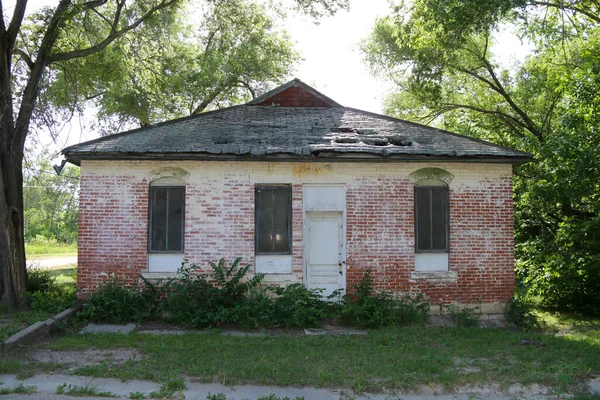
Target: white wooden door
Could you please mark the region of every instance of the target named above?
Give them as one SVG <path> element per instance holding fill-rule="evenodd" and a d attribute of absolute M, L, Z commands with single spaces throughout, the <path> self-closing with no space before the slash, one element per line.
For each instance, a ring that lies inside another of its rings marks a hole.
<path fill-rule="evenodd" d="M 324 288 L 323 297 L 338 289 L 345 289 L 346 277 L 345 249 L 342 212 L 306 212 L 305 249 L 306 271 L 306 287 L 310 289 L 315 288 Z"/>

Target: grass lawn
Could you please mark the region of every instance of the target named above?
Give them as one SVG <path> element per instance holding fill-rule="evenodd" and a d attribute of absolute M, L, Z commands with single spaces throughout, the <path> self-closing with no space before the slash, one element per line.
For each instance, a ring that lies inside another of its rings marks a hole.
<path fill-rule="evenodd" d="M 228 337 L 215 334 L 198 334 L 153 336 L 135 333 L 125 336 L 111 334 L 96 336 L 66 334 L 46 346 L 55 351 L 84 351 L 88 349 L 134 349 L 143 356 L 121 364 L 106 362 L 93 366 L 75 369 L 73 373 L 87 376 L 153 380 L 159 382 L 174 376 L 186 376 L 202 382 L 218 382 L 225 385 L 248 384 L 350 388 L 357 393 L 416 389 L 423 385 L 451 391 L 457 387 L 491 385 L 503 390 L 515 384 L 527 385 L 542 384 L 559 393 L 579 391 L 578 384 L 600 374 L 600 320 L 580 320 L 580 324 L 558 333 L 525 333 L 504 329 L 413 327 L 371 332 L 366 336 L 333 337 L 311 336 Z M 27 370 L 36 367 L 14 358 L 0 363 L 0 373 L 7 373 L 14 369 Z M 520 345 L 520 339 L 528 339 L 544 345 Z M 560 328 L 557 324 L 548 329 Z M 561 324 L 569 324 L 562 318 Z"/>
<path fill-rule="evenodd" d="M 49 258 L 60 257 L 77 256 L 77 243 L 69 245 L 53 242 L 51 243 L 26 243 L 25 245 L 26 255 L 28 259 L 35 258 Z"/>

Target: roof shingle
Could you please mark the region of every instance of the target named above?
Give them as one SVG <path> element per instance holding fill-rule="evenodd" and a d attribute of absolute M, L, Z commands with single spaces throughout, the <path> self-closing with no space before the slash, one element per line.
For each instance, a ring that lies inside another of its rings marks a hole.
<path fill-rule="evenodd" d="M 76 164 L 85 159 L 146 159 L 150 158 L 169 159 L 273 159 L 277 160 L 339 158 L 346 160 L 442 160 L 465 161 L 475 160 L 511 163 L 522 163 L 532 159 L 529 154 L 434 128 L 364 111 L 340 106 L 326 107 L 278 107 L 254 105 L 250 103 L 167 122 L 114 135 L 68 147 L 62 151 L 67 160 Z"/>

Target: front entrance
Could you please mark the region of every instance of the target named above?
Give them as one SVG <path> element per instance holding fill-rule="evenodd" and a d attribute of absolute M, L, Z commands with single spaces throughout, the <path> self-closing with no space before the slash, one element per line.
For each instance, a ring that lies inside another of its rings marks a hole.
<path fill-rule="evenodd" d="M 323 296 L 327 296 L 337 289 L 345 289 L 346 276 L 345 245 L 343 230 L 343 212 L 336 212 L 307 211 L 305 222 L 305 257 L 306 285 L 307 289 L 324 288 Z"/>

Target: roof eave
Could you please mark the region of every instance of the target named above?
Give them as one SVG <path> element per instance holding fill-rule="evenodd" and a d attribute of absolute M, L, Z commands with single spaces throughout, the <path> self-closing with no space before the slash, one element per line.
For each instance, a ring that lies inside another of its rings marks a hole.
<path fill-rule="evenodd" d="M 431 162 L 436 161 L 478 163 L 497 163 L 519 165 L 532 161 L 532 157 L 522 156 L 513 157 L 481 155 L 477 156 L 469 155 L 412 154 L 390 154 L 386 155 L 367 153 L 346 153 L 324 151 L 305 155 L 285 153 L 261 154 L 221 154 L 199 153 L 80 153 L 62 152 L 66 160 L 71 163 L 79 166 L 82 160 L 170 160 L 193 161 L 256 161 L 289 162 L 323 161 L 334 162 Z"/>

